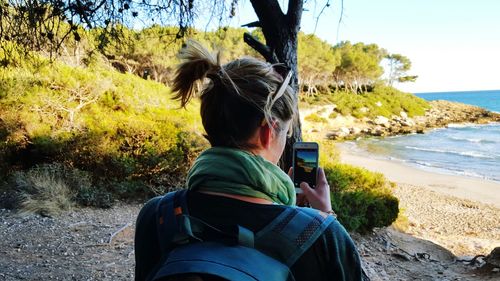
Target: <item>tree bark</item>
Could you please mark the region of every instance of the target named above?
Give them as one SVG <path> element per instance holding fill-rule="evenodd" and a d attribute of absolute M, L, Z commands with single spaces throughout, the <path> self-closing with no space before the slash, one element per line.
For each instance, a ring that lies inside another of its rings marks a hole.
<path fill-rule="evenodd" d="M 300 119 L 298 109 L 298 79 L 297 56 L 298 37 L 303 7 L 303 0 L 289 0 L 287 12 L 288 13 L 284 14 L 277 0 L 250 0 L 251 3 L 259 20 L 266 42 L 267 50 L 271 53 L 263 56 L 270 62 L 276 63 L 269 58 L 276 58 L 278 63 L 283 63 L 293 71 L 294 75 L 290 84 L 290 86 L 295 90 L 296 108 L 297 115 L 293 127 L 293 133 L 291 137 L 287 139 L 287 143 L 283 154 L 280 160 L 280 167 L 286 172 L 292 164 L 293 151 L 292 148 L 294 143 L 302 140 Z"/>

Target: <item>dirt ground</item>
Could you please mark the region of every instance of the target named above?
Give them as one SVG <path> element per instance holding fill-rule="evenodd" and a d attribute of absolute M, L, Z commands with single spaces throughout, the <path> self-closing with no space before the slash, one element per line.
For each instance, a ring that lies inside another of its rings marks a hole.
<path fill-rule="evenodd" d="M 33 215 L 20 215 L 5 209 L 0 209 L 0 280 L 134 280 L 134 254 L 133 250 L 134 224 L 140 205 L 121 204 L 107 210 L 86 208 L 75 210 L 50 218 Z M 372 280 L 500 280 L 500 274 L 491 268 L 478 268 L 478 264 L 470 265 L 457 260 L 451 252 L 429 241 L 396 231 L 392 228 L 381 228 L 366 236 L 352 235 L 357 244 L 368 274 Z"/>
<path fill-rule="evenodd" d="M 134 255 L 133 250 L 134 222 L 140 207 L 139 205 L 119 205 L 109 210 L 97 209 L 81 209 L 68 212 L 52 218 L 43 217 L 36 215 L 21 216 L 8 210 L 0 210 L 0 234 L 2 238 L 0 242 L 0 280 L 133 280 L 134 274 Z M 119 230 L 120 230 L 111 240 L 112 235 Z"/>

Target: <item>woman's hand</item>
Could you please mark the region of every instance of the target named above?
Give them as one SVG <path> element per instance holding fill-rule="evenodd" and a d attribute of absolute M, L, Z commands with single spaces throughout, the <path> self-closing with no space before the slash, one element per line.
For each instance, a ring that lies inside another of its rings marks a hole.
<path fill-rule="evenodd" d="M 323 168 L 318 167 L 317 179 L 315 188 L 311 188 L 308 183 L 304 182 L 300 183 L 300 187 L 303 193 L 297 195 L 297 206 L 305 206 L 308 202 L 312 208 L 325 212 L 329 212 L 332 210 L 330 196 L 330 189 Z M 291 177 L 294 169 L 290 168 L 288 173 Z"/>

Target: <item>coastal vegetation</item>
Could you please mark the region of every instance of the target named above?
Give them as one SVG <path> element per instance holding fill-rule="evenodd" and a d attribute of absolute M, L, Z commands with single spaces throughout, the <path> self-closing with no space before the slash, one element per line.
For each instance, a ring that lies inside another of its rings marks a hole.
<path fill-rule="evenodd" d="M 4 65 L 1 69 L 0 157 L 5 160 L 0 163 L 3 201 L 6 205 L 47 215 L 75 206 L 109 207 L 117 200 L 144 199 L 182 186 L 184 176 L 192 161 L 208 144 L 201 135 L 202 129 L 196 103 L 182 111 L 172 100 L 168 85 L 177 61 L 175 55 L 183 43 L 172 38 L 177 28 L 155 26 L 138 31 L 123 29 L 124 41 L 109 41 L 103 46 L 97 45 L 99 33 L 92 30 L 81 34 L 78 40 L 65 44 L 66 54 L 51 58 L 40 51 L 15 55 L 2 53 Z M 337 50 L 349 45 L 331 46 L 312 35 L 299 34 L 299 58 L 311 50 L 307 46 L 325 49 L 316 56 L 307 55 L 310 60 L 299 60 L 299 67 L 307 79 L 301 80 L 303 103 L 318 104 L 336 102 L 338 114 L 357 114 L 363 103 L 370 109 L 366 115 L 387 114 L 403 110 L 416 115 L 422 113 L 423 109 L 412 109 L 410 102 L 403 101 L 392 88 L 378 84 L 383 82 L 372 73 L 369 80 L 364 78 L 358 69 L 355 79 L 364 83 L 362 87 L 354 87 L 346 69 L 341 80 L 333 78 L 335 69 L 341 68 L 342 57 Z M 379 175 L 360 169 L 338 164 L 337 157 L 332 155 L 324 165 L 327 171 L 334 198 L 333 206 L 348 229 L 364 232 L 374 227 L 390 224 L 397 216 L 397 199 L 391 195 L 390 185 Z M 224 50 L 226 60 L 247 55 L 259 56 L 241 41 L 241 29 L 226 28 L 210 32 L 195 32 L 195 39 Z M 326 53 L 333 60 L 323 66 L 336 66 L 330 71 L 317 67 Z M 380 99 L 393 109 L 378 108 L 376 104 Z M 371 45 L 365 49 L 376 52 L 378 47 Z M 257 29 L 253 36 L 262 36 Z M 316 122 L 323 117 L 309 118 Z"/>

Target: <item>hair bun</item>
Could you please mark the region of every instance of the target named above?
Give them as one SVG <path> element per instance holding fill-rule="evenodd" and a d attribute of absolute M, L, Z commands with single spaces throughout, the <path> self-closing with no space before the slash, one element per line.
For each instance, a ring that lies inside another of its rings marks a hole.
<path fill-rule="evenodd" d="M 173 98 L 181 100 L 181 106 L 184 107 L 195 94 L 204 78 L 209 74 L 215 74 L 221 69 L 220 62 L 220 53 L 218 52 L 214 54 L 210 52 L 202 45 L 198 42 L 192 39 L 188 39 L 180 51 L 178 56 L 181 61 L 177 68 L 173 83 L 172 91 L 177 93 Z"/>

